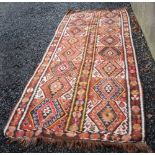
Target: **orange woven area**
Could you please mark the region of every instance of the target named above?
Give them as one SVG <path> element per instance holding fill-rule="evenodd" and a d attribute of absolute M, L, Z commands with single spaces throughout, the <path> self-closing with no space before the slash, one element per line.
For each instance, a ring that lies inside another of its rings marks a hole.
<path fill-rule="evenodd" d="M 8 122 L 4 131 L 6 136 L 17 139 L 24 138 L 29 140 L 40 136 L 46 138 L 58 139 L 99 141 L 112 142 L 144 142 L 144 123 L 143 100 L 142 90 L 137 66 L 136 57 L 131 34 L 130 22 L 126 9 L 122 9 L 104 10 L 71 11 L 64 17 L 57 30 L 54 37 L 47 50 L 40 64 L 32 77 L 28 83 Z"/>

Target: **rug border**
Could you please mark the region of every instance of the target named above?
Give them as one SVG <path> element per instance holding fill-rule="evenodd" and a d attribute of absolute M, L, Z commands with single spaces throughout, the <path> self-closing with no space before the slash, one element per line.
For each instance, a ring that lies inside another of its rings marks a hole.
<path fill-rule="evenodd" d="M 141 103 L 140 101 L 141 105 L 141 111 L 142 125 L 142 136 L 143 134 L 142 138 L 142 141 L 145 141 L 145 120 L 144 105 L 143 90 L 142 83 L 140 77 L 138 65 L 136 52 L 135 49 L 133 41 L 133 36 L 131 30 L 131 20 L 129 16 L 129 14 L 127 10 L 127 9 L 124 10 L 126 11 L 128 18 L 129 28 L 129 32 L 131 37 L 129 38 L 131 38 L 131 42 L 133 50 L 135 65 L 137 73 L 137 78 L 139 86 L 140 93 L 140 97 Z"/>
<path fill-rule="evenodd" d="M 70 11 L 66 13 L 59 24 L 58 25 L 54 35 L 46 50 L 46 52 L 44 54 L 42 59 L 41 60 L 41 61 L 38 66 L 35 70 L 34 73 L 28 81 L 28 82 L 25 87 L 23 92 L 19 100 L 15 106 L 12 112 L 11 111 L 11 116 L 10 116 L 8 121 L 5 127 L 4 132 L 4 136 L 6 132 L 6 130 L 7 130 L 14 115 L 16 110 L 18 107 L 28 87 L 28 86 L 33 79 L 38 69 L 39 69 L 43 62 L 45 57 L 47 54 L 49 50 L 50 46 L 53 42 L 59 28 L 62 22 L 68 13 L 70 13 L 73 11 Z M 133 45 L 133 37 L 131 31 L 131 23 L 129 15 L 127 10 L 126 7 L 120 7 L 122 8 L 116 9 L 119 10 L 123 8 L 124 8 L 127 13 L 129 23 L 129 27 L 130 35 L 134 55 L 135 65 L 136 63 L 137 77 L 140 88 L 140 91 L 144 91 L 142 89 L 140 77 L 138 68 L 135 50 L 135 47 Z M 143 101 L 143 97 L 140 99 L 142 99 L 141 110 L 142 108 L 141 113 L 143 114 L 142 119 L 143 123 L 142 124 L 143 126 L 145 122 L 144 117 L 144 111 L 143 106 L 144 102 Z M 143 139 L 145 139 L 145 134 L 143 134 Z M 98 9 L 101 10 L 105 10 L 110 8 L 105 8 L 107 9 Z M 145 128 L 143 128 L 143 133 L 145 132 Z M 92 9 L 94 10 L 90 10 L 92 11 L 96 11 L 96 9 Z M 79 10 L 74 10 L 75 12 Z M 80 10 L 83 11 L 87 11 L 85 10 Z"/>

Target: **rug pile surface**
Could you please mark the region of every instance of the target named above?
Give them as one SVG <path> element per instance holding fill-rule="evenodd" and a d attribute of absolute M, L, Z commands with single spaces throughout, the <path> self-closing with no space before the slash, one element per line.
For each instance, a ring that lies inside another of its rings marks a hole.
<path fill-rule="evenodd" d="M 143 93 L 138 70 L 136 56 L 132 38 L 129 16 L 125 8 L 119 9 L 92 10 L 82 11 L 70 11 L 62 20 L 41 62 L 37 68 L 34 74 L 28 83 L 19 101 L 14 109 L 6 126 L 4 132 L 6 136 L 16 140 L 28 142 L 33 142 L 40 138 L 46 141 L 73 141 L 71 142 L 82 141 L 104 143 L 109 142 L 112 146 L 116 143 L 123 144 L 141 144 L 145 143 L 144 111 L 143 106 Z"/>

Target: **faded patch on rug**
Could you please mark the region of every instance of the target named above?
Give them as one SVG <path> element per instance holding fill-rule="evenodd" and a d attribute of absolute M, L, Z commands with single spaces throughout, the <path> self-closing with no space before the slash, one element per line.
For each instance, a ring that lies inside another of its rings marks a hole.
<path fill-rule="evenodd" d="M 31 143 L 36 143 L 39 138 L 48 143 L 62 142 L 69 143 L 73 145 L 79 143 L 89 144 L 79 146 L 84 147 L 91 145 L 110 145 L 123 148 L 130 152 L 138 150 L 143 150 L 151 152 L 150 148 L 145 143 L 145 130 L 143 102 L 143 94 L 132 37 L 129 16 L 125 8 L 119 9 L 92 10 L 82 11 L 69 11 L 64 17 L 58 27 L 54 37 L 49 46 L 42 60 L 31 79 L 29 81 L 20 99 L 12 113 L 4 131 L 5 135 L 14 141 L 15 140 L 22 142 L 25 146 Z"/>

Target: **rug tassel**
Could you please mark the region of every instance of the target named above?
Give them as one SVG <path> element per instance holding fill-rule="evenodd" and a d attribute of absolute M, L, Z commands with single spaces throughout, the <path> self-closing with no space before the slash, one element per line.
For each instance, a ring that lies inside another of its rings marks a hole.
<path fill-rule="evenodd" d="M 9 138 L 6 142 L 6 144 L 10 144 L 16 141 L 15 139 Z"/>
<path fill-rule="evenodd" d="M 136 146 L 138 149 L 144 152 L 151 153 L 153 153 L 153 151 L 150 146 L 149 146 L 145 143 L 137 143 Z"/>

